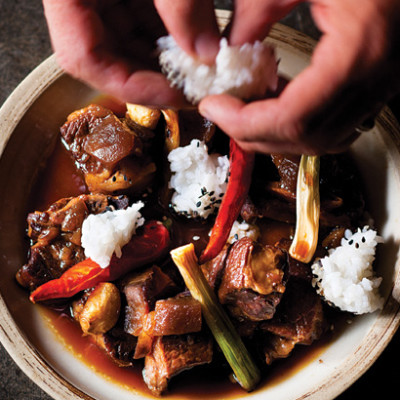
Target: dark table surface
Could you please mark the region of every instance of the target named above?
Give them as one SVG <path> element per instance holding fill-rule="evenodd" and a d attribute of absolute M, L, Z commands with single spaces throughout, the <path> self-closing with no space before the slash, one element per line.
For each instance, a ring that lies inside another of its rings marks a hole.
<path fill-rule="evenodd" d="M 17 85 L 30 71 L 52 53 L 50 42 L 40 0 L 0 0 L 0 106 Z M 400 353 L 400 333 L 397 333 L 374 365 L 351 387 L 338 398 L 339 400 L 389 398 L 399 398 L 397 381 L 400 377 L 397 357 Z M 49 400 L 52 399 L 24 374 L 14 362 L 0 344 L 0 400 Z M 303 5 L 284 19 L 283 23 L 302 31 L 314 38 L 318 38 L 318 31 L 313 25 L 306 5 Z M 399 101 L 395 100 L 390 105 L 399 120 L 400 114 Z M 217 5 L 227 8 L 231 4 L 229 0 L 216 0 Z"/>

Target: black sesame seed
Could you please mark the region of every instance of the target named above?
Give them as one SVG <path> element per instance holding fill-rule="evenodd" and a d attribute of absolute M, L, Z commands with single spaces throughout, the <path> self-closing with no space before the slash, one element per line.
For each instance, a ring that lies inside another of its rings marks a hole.
<path fill-rule="evenodd" d="M 200 207 L 201 205 L 201 201 L 200 201 L 196 203 L 196 207 Z"/>
<path fill-rule="evenodd" d="M 117 179 L 115 175 L 112 177 L 112 181 L 115 182 L 116 182 L 116 178 Z"/>
<path fill-rule="evenodd" d="M 363 238 L 361 239 L 364 244 L 366 241 L 365 237 L 361 237 Z"/>
<path fill-rule="evenodd" d="M 352 245 L 353 244 L 353 240 L 350 240 L 349 243 L 349 245 Z"/>

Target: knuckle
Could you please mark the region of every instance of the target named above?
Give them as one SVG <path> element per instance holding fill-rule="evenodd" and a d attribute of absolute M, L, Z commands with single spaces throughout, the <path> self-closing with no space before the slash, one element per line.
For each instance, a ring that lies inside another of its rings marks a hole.
<path fill-rule="evenodd" d="M 304 141 L 308 141 L 309 135 L 309 129 L 307 129 L 306 123 L 302 119 L 298 118 L 289 118 L 289 119 L 278 121 L 277 126 L 277 131 L 281 133 L 284 138 L 293 143 L 300 143 Z"/>

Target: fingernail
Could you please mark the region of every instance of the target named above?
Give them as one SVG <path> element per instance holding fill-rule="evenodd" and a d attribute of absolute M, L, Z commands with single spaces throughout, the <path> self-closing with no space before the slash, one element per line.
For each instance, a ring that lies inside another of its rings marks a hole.
<path fill-rule="evenodd" d="M 208 33 L 202 33 L 197 37 L 194 45 L 196 53 L 198 56 L 201 62 L 210 65 L 214 63 L 217 54 L 219 50 L 219 42 L 217 38 L 213 35 Z"/>

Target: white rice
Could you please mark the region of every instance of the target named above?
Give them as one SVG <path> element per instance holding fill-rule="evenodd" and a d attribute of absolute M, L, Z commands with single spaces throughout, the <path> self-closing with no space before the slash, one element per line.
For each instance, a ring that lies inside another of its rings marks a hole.
<path fill-rule="evenodd" d="M 384 300 L 380 295 L 378 289 L 383 278 L 374 276 L 372 265 L 375 258 L 375 250 L 377 244 L 383 242 L 383 239 L 373 230 L 365 226 L 362 230 L 358 229 L 354 234 L 349 230 L 345 231 L 345 236 L 342 240 L 340 246 L 329 251 L 329 255 L 319 260 L 312 265 L 312 271 L 315 276 L 313 280 L 313 285 L 317 288 L 317 292 L 323 296 L 326 301 L 334 305 L 342 310 L 357 314 L 373 312 L 382 308 Z"/>
<path fill-rule="evenodd" d="M 258 238 L 260 234 L 259 228 L 256 225 L 248 223 L 244 221 L 240 222 L 236 220 L 233 225 L 228 239 L 227 241 L 230 245 L 237 241 L 243 238 L 244 237 L 248 237 L 253 240 L 256 241 Z"/>
<path fill-rule="evenodd" d="M 176 148 L 169 153 L 168 158 L 172 175 L 168 186 L 174 190 L 171 201 L 171 205 L 175 211 L 188 217 L 197 217 L 206 218 L 215 212 L 219 207 L 226 189 L 229 169 L 229 160 L 227 156 L 222 156 L 216 153 L 212 154 L 208 154 L 208 149 L 204 142 L 194 138 L 189 145 Z"/>
<path fill-rule="evenodd" d="M 229 46 L 226 38 L 221 39 L 219 52 L 213 66 L 206 65 L 191 57 L 178 47 L 171 35 L 159 39 L 157 43 L 160 51 L 159 62 L 164 73 L 173 86 L 182 89 L 187 99 L 195 104 L 208 95 L 227 93 L 240 98 L 245 99 L 264 96 L 268 89 L 275 90 L 278 82 L 277 71 L 277 63 L 274 50 L 271 46 L 258 41 L 253 44 L 247 43 L 241 46 Z"/>
<path fill-rule="evenodd" d="M 143 202 L 140 201 L 125 209 L 109 211 L 99 214 L 91 214 L 83 221 L 81 243 L 85 252 L 85 256 L 98 263 L 102 268 L 106 268 L 109 264 L 112 256 L 115 253 L 117 257 L 121 257 L 121 248 L 130 241 L 131 237 L 136 232 L 136 228 L 144 224 L 144 220 L 139 211 L 144 205 Z"/>

